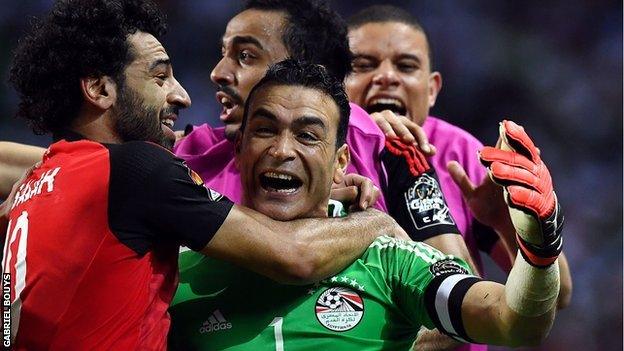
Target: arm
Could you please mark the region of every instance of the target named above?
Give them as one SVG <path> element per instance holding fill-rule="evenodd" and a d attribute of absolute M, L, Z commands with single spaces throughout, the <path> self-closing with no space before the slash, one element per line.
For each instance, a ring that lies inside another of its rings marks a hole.
<path fill-rule="evenodd" d="M 358 258 L 380 233 L 397 233 L 402 231 L 392 218 L 376 210 L 370 210 L 354 213 L 345 218 L 305 219 L 286 222 L 276 221 L 245 207 L 234 206 L 221 227 L 201 253 L 234 263 L 283 283 L 293 283 L 302 284 L 318 281 L 338 272 Z"/>
<path fill-rule="evenodd" d="M 8 142 L 0 142 L 0 198 L 4 198 L 8 197 L 13 185 L 19 180 L 21 175 L 29 168 L 37 162 L 41 160 L 45 149 L 33 146 Z"/>
<path fill-rule="evenodd" d="M 349 217 L 337 219 L 308 219 L 289 222 L 276 221 L 252 210 L 238 206 L 216 192 L 205 188 L 198 175 L 167 151 L 153 144 L 142 142 L 130 142 L 119 145 L 108 145 L 111 163 L 109 194 L 109 216 L 109 227 L 119 237 L 126 237 L 130 247 L 140 254 L 147 252 L 153 244 L 179 244 L 211 256 L 228 261 L 282 282 L 305 283 L 319 280 L 339 271 L 350 263 L 365 250 L 377 235 L 388 233 L 392 235 L 403 230 L 388 216 L 373 210 L 356 213 Z"/>
<path fill-rule="evenodd" d="M 480 158 L 487 167 L 490 178 L 503 186 L 505 199 L 516 234 L 516 239 L 521 255 L 516 255 L 516 259 L 505 286 L 491 282 L 480 282 L 473 285 L 467 292 L 461 306 L 461 314 L 466 333 L 471 338 L 483 342 L 513 346 L 527 345 L 536 346 L 547 336 L 554 320 L 560 281 L 559 266 L 556 259 L 561 252 L 561 233 L 563 217 L 553 189 L 551 177 L 534 144 L 521 127 L 510 121 L 501 122 L 498 148 L 483 148 Z"/>
<path fill-rule="evenodd" d="M 498 345 L 505 345 L 513 347 L 524 346 L 537 346 L 546 338 L 554 320 L 556 300 L 559 282 L 558 265 L 554 264 L 546 269 L 537 268 L 527 263 L 519 254 L 504 286 L 498 283 L 486 281 L 482 281 L 473 285 L 468 291 L 463 300 L 461 314 L 466 332 L 470 338 L 479 342 Z"/>
<path fill-rule="evenodd" d="M 409 145 L 396 138 L 387 138 L 382 161 L 388 176 L 385 192 L 389 214 L 402 226 L 413 240 L 425 242 L 443 252 L 463 259 L 468 262 L 472 269 L 476 272 L 475 267 L 465 243 L 456 226 L 444 197 L 435 171 L 428 163 L 424 156 L 413 145 Z"/>

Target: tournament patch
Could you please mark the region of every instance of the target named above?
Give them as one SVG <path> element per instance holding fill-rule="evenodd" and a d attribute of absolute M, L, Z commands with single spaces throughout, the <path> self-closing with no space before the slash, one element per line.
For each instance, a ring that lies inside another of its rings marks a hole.
<path fill-rule="evenodd" d="M 452 217 L 451 217 L 449 209 L 445 201 L 437 179 L 425 173 L 419 176 L 414 185 L 407 190 L 404 195 L 409 214 L 414 224 L 417 229 L 422 229 L 433 226 L 442 224 L 451 225 L 456 225 Z"/>
<path fill-rule="evenodd" d="M 317 319 L 321 325 L 330 330 L 340 332 L 347 331 L 354 328 L 362 319 L 364 312 L 364 307 L 363 300 L 358 293 L 348 288 L 342 287 L 333 287 L 324 291 L 319 297 L 315 305 L 315 312 Z"/>
<path fill-rule="evenodd" d="M 224 196 L 218 192 L 209 188 L 207 188 L 208 194 L 209 197 L 212 201 L 217 202 L 223 198 Z"/>
<path fill-rule="evenodd" d="M 439 276 L 449 274 L 470 274 L 468 270 L 460 265 L 456 262 L 451 259 L 447 258 L 436 262 L 432 264 L 429 268 L 430 272 L 435 276 Z"/>

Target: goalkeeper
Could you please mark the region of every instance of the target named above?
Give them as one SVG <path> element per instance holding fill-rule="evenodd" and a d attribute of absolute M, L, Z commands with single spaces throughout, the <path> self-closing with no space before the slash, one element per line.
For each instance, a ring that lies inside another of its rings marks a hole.
<path fill-rule="evenodd" d="M 561 250 L 561 215 L 549 173 L 532 142 L 521 127 L 507 120 L 500 125 L 500 139 L 496 148 L 485 147 L 480 156 L 493 180 L 503 186 L 521 250 L 505 285 L 483 280 L 470 274 L 465 262 L 443 254 L 423 243 L 407 242 L 386 237 L 379 237 L 361 257 L 339 274 L 309 286 L 284 286 L 229 264 L 190 252 L 181 253 L 180 285 L 171 307 L 170 349 L 286 350 L 320 349 L 331 350 L 372 350 L 409 349 L 421 325 L 439 330 L 460 341 L 516 346 L 539 344 L 548 333 L 553 322 L 559 283 L 557 257 Z M 287 220 L 298 218 L 326 216 L 331 182 L 341 182 L 349 157 L 341 126 L 348 115 L 348 103 L 341 84 L 332 79 L 321 66 L 301 64 L 290 60 L 274 65 L 250 93 L 237 143 L 237 165 L 240 169 L 245 204 L 276 219 Z M 403 165 L 410 175 L 415 199 L 436 208 L 436 175 L 415 148 L 390 140 L 383 158 L 386 165 Z M 420 222 L 427 223 L 428 219 L 418 218 Z"/>

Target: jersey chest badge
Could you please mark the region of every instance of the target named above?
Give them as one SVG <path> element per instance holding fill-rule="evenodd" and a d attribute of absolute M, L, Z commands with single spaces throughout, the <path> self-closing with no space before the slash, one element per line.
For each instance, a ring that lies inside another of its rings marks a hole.
<path fill-rule="evenodd" d="M 405 201 L 413 221 L 417 229 L 422 229 L 433 225 L 446 224 L 455 225 L 454 221 L 451 216 L 448 208 L 442 194 L 438 181 L 433 177 L 427 174 L 422 174 L 417 180 L 414 185 L 405 192 Z"/>
<path fill-rule="evenodd" d="M 315 312 L 317 319 L 321 325 L 330 330 L 340 332 L 348 331 L 358 325 L 362 318 L 364 313 L 364 305 L 362 297 L 356 291 L 343 287 L 333 287 L 327 289 L 321 293 L 315 304 Z"/>

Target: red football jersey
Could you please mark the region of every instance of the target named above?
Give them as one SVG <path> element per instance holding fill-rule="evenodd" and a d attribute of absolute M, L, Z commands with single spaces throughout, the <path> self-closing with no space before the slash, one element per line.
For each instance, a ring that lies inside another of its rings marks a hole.
<path fill-rule="evenodd" d="M 51 146 L 42 163 L 19 188 L 10 216 L 3 256 L 3 278 L 10 280 L 12 349 L 91 350 L 165 350 L 169 324 L 168 308 L 177 284 L 177 256 L 179 245 L 183 244 L 197 250 L 204 248 L 225 219 L 232 205 L 228 200 L 214 201 L 205 188 L 191 177 L 191 171 L 169 152 L 155 145 L 143 142 L 107 145 L 85 140 L 71 141 L 61 140 Z"/>

